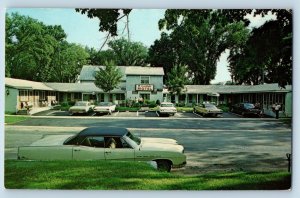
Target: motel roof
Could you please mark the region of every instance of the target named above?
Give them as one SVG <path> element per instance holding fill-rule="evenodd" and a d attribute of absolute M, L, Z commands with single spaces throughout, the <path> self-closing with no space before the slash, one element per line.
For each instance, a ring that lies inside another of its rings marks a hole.
<path fill-rule="evenodd" d="M 164 75 L 164 71 L 162 67 L 154 67 L 144 66 L 146 67 L 138 66 L 117 66 L 120 70 L 123 75 L 123 76 L 122 80 L 126 80 L 126 75 L 157 75 L 162 76 Z M 94 81 L 95 79 L 94 74 L 95 76 L 95 72 L 100 70 L 100 68 L 105 68 L 105 66 L 100 66 L 86 65 L 82 67 L 79 78 L 80 81 Z"/>
<path fill-rule="evenodd" d="M 92 82 L 90 83 L 44 83 L 48 86 L 55 90 L 62 92 L 75 92 L 90 93 L 94 92 L 99 93 L 99 92 L 103 93 L 103 90 L 99 88 L 93 83 Z M 112 90 L 111 93 L 125 93 L 125 91 L 124 91 L 119 88 Z"/>
<path fill-rule="evenodd" d="M 202 94 L 217 93 L 221 94 L 240 93 L 249 93 L 270 92 L 291 92 L 292 90 L 292 86 L 288 85 L 284 88 L 279 87 L 277 83 L 273 83 L 274 84 L 249 85 L 186 85 L 184 91 L 185 93 L 192 94 Z"/>
<path fill-rule="evenodd" d="M 5 86 L 14 88 L 19 89 L 37 90 L 46 90 L 50 91 L 54 90 L 51 88 L 44 84 L 46 83 L 32 81 L 20 79 L 10 78 L 5 78 Z"/>

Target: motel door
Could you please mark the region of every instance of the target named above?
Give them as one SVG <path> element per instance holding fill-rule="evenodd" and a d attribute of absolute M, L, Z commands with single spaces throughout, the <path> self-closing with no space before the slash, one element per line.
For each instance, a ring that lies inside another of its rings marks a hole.
<path fill-rule="evenodd" d="M 150 93 L 141 93 L 140 96 L 140 98 L 143 98 L 143 102 L 144 101 L 148 100 L 149 102 L 150 98 Z"/>

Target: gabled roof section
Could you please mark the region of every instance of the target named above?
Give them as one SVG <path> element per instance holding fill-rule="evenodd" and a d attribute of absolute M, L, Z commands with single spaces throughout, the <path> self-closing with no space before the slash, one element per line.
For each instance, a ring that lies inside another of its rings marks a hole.
<path fill-rule="evenodd" d="M 290 92 L 292 91 L 292 87 L 291 85 L 287 85 L 285 89 L 278 86 L 278 84 L 274 83 L 275 84 L 271 84 L 251 85 L 186 85 L 185 88 L 186 93 L 192 94 L 193 93 L 205 94 L 210 93 L 218 93 L 222 94 L 237 93 L 248 93 L 269 92 Z"/>
<path fill-rule="evenodd" d="M 5 86 L 6 86 L 18 89 L 22 89 L 39 90 L 46 90 L 51 91 L 54 90 L 50 87 L 49 87 L 43 83 L 42 82 L 38 82 L 26 80 L 21 79 L 9 78 L 5 78 Z"/>
<path fill-rule="evenodd" d="M 162 76 L 164 75 L 164 71 L 162 67 L 151 67 L 147 66 L 143 67 L 137 66 L 126 66 L 126 75 L 155 75 Z"/>
<path fill-rule="evenodd" d="M 103 90 L 99 88 L 93 83 L 44 83 L 48 86 L 57 91 L 64 92 L 77 92 L 88 93 L 97 92 L 95 93 L 101 92 L 102 94 Z M 126 92 L 120 89 L 122 88 L 117 88 L 117 89 L 112 90 L 111 93 L 123 93 Z"/>
<path fill-rule="evenodd" d="M 98 66 L 88 65 L 84 65 L 81 70 L 79 78 L 80 81 L 94 81 L 95 79 L 95 77 L 94 76 L 97 71 L 100 71 L 100 68 L 105 68 L 105 66 Z M 123 76 L 122 80 L 126 80 L 125 71 L 126 68 L 121 66 L 117 66 L 120 70 L 123 75 Z"/>
<path fill-rule="evenodd" d="M 121 71 L 123 75 L 123 76 L 122 80 L 126 80 L 126 75 L 156 75 L 163 76 L 164 74 L 163 68 L 161 67 L 152 67 L 144 66 L 146 67 L 138 66 L 117 66 Z M 105 66 L 100 66 L 86 65 L 82 67 L 79 78 L 80 81 L 94 81 L 95 79 L 94 74 L 101 69 L 98 68 L 105 68 Z"/>

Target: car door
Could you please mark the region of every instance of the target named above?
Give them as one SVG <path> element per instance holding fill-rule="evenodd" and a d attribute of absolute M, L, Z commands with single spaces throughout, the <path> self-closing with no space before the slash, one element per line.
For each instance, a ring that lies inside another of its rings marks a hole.
<path fill-rule="evenodd" d="M 104 137 L 98 136 L 89 136 L 85 138 L 80 145 L 76 146 L 73 147 L 73 159 L 76 160 L 105 160 L 104 151 Z"/>
<path fill-rule="evenodd" d="M 108 160 L 119 160 L 130 161 L 134 161 L 134 149 L 129 146 L 122 138 L 118 137 L 113 137 L 115 139 L 116 143 L 116 147 L 114 148 L 109 148 L 109 145 L 105 146 L 105 152 L 104 150 L 105 159 Z M 105 140 L 107 140 L 112 137 L 107 137 Z"/>

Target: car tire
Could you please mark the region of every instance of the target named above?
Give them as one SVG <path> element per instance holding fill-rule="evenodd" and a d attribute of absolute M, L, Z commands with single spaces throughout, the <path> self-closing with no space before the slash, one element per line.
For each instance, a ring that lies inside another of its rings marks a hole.
<path fill-rule="evenodd" d="M 171 168 L 171 162 L 167 160 L 159 160 L 155 161 L 157 162 L 157 169 L 160 171 L 170 172 Z"/>

